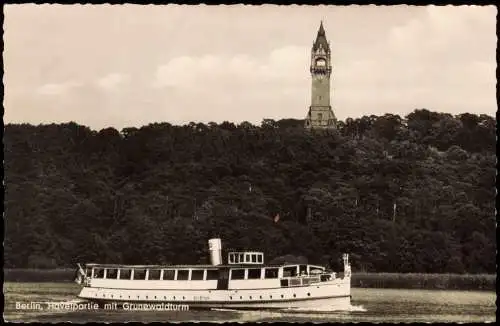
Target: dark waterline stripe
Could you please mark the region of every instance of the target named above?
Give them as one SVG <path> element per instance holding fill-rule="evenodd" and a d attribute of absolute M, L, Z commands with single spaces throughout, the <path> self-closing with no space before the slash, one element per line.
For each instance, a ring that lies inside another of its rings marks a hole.
<path fill-rule="evenodd" d="M 160 300 L 156 301 L 145 301 L 129 300 L 111 299 L 107 299 L 82 298 L 91 302 L 104 303 L 116 303 L 145 304 L 157 305 L 163 303 L 181 305 L 181 304 L 190 305 L 207 305 L 222 304 L 226 305 L 243 304 L 249 304 L 272 303 L 292 302 L 303 301 L 311 301 L 327 299 L 340 298 L 344 298 L 351 297 L 351 295 L 343 295 L 339 296 L 333 296 L 310 298 L 287 299 L 277 300 L 254 300 L 250 301 L 246 300 L 236 301 L 164 301 Z"/>

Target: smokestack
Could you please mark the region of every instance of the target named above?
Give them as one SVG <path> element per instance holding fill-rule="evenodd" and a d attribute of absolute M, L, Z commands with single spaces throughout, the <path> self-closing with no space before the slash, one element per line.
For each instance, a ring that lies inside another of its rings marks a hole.
<path fill-rule="evenodd" d="M 209 239 L 208 243 L 209 245 L 210 256 L 210 260 L 211 264 L 215 266 L 223 264 L 222 263 L 222 252 L 221 239 L 217 238 L 213 239 Z"/>

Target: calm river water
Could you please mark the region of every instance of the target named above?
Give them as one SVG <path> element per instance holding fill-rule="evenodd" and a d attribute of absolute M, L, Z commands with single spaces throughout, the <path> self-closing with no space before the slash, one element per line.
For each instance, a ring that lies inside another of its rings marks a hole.
<path fill-rule="evenodd" d="M 99 322 L 119 322 L 136 321 L 143 322 L 166 321 L 229 321 L 252 322 L 260 321 L 271 322 L 275 321 L 290 322 L 418 322 L 496 322 L 496 292 L 431 290 L 383 289 L 366 289 L 356 288 L 352 289 L 352 305 L 348 311 L 329 311 L 327 307 L 318 307 L 313 311 L 290 310 L 278 311 L 236 311 L 232 310 L 150 311 L 143 312 L 119 310 L 106 311 L 102 310 L 83 310 L 77 311 L 46 309 L 33 309 L 32 302 L 75 302 L 77 288 L 70 284 L 40 283 L 4 283 L 5 302 L 3 318 L 7 321 L 74 322 L 79 323 L 92 321 Z"/>

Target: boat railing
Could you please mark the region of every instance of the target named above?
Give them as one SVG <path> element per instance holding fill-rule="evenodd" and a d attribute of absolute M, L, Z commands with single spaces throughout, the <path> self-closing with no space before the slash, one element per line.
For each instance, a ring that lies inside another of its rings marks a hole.
<path fill-rule="evenodd" d="M 306 286 L 312 284 L 321 282 L 321 276 L 319 275 L 315 275 L 313 276 L 298 276 L 284 277 L 280 279 L 281 287 L 285 287 Z"/>

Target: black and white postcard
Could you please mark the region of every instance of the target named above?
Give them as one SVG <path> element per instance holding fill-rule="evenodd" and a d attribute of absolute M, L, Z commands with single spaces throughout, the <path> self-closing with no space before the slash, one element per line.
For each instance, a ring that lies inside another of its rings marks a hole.
<path fill-rule="evenodd" d="M 375 323 L 496 322 L 496 300 L 496 14 L 496 6 L 420 6 L 138 5 L 37 5 L 28 3 L 4 5 L 4 209 L 4 319 L 13 322 L 240 322 L 371 322 Z"/>

